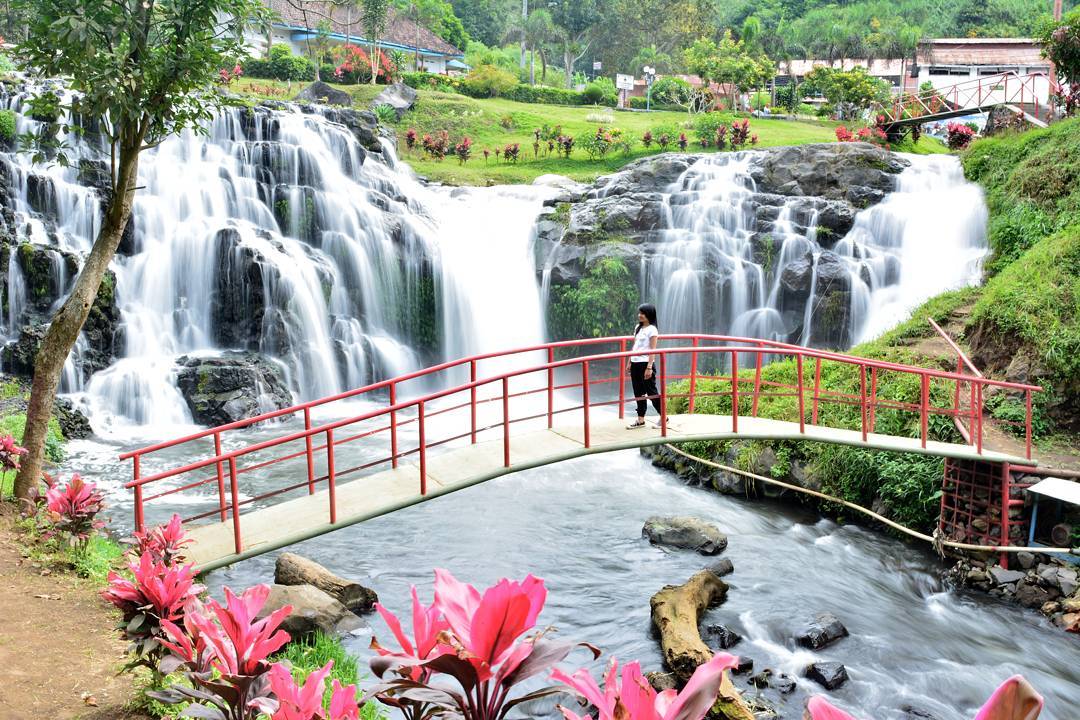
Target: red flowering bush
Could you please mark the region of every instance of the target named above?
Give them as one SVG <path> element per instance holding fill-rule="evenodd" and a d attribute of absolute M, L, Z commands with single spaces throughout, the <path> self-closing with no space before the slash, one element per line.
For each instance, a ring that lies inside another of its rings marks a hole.
<path fill-rule="evenodd" d="M 745 146 L 749 141 L 750 137 L 750 127 L 748 119 L 744 119 L 740 124 L 738 121 L 733 121 L 731 126 L 730 141 L 731 149 L 738 150 Z"/>
<path fill-rule="evenodd" d="M 543 632 L 524 637 L 534 627 L 548 595 L 542 580 L 529 575 L 521 582 L 504 579 L 482 593 L 472 586 L 458 581 L 446 570 L 436 570 L 435 597 L 431 606 L 423 606 L 413 589 L 413 637 L 406 636 L 398 619 L 379 604 L 378 609 L 401 647 L 395 651 L 384 647 L 374 640 L 372 646 L 380 654 L 370 662 L 374 674 L 385 681 L 372 692 L 381 703 L 401 709 L 406 717 L 418 719 L 440 714 L 472 720 L 500 720 L 513 708 L 523 703 L 560 692 L 558 687 L 548 687 L 514 697 L 514 686 L 549 671 L 580 644 L 547 640 Z M 438 675 L 459 685 L 453 689 L 431 681 Z M 598 649 L 581 644 L 598 656 Z"/>
<path fill-rule="evenodd" d="M 144 531 L 138 531 L 134 532 L 135 548 L 135 554 L 138 558 L 145 554 L 149 554 L 153 561 L 167 565 L 171 565 L 184 560 L 183 551 L 191 542 L 182 528 L 182 522 L 180 516 L 174 513 L 168 524 L 160 526 L 156 526 Z"/>
<path fill-rule="evenodd" d="M 405 137 L 407 149 L 411 152 L 416 146 L 418 137 L 417 132 L 414 128 L 409 128 L 406 133 Z"/>
<path fill-rule="evenodd" d="M 451 146 L 448 132 L 445 130 L 437 132 L 433 137 L 431 134 L 425 134 L 422 139 L 422 145 L 426 154 L 433 159 L 441 162 L 449 151 Z"/>
<path fill-rule="evenodd" d="M 681 151 L 685 151 L 687 149 L 688 141 L 687 137 L 685 133 L 680 133 L 678 140 L 678 145 Z"/>
<path fill-rule="evenodd" d="M 517 163 L 520 153 L 520 145 L 516 143 L 506 145 L 503 149 L 503 158 L 505 162 Z"/>
<path fill-rule="evenodd" d="M 950 149 L 959 150 L 967 147 L 975 137 L 975 130 L 969 126 L 958 122 L 950 122 L 947 126 L 947 143 Z"/>
<path fill-rule="evenodd" d="M 842 125 L 835 128 L 835 134 L 838 142 L 851 142 L 855 140 L 854 134 L 845 126 Z"/>
<path fill-rule="evenodd" d="M 727 145 L 728 139 L 727 141 L 728 125 L 720 125 L 716 127 L 714 135 L 714 143 L 718 151 L 719 150 L 724 150 Z"/>
<path fill-rule="evenodd" d="M 574 147 L 575 140 L 573 136 L 559 135 L 557 139 L 557 144 L 561 153 L 568 159 L 570 157 Z"/>
<path fill-rule="evenodd" d="M 334 665 L 332 659 L 322 668 L 311 673 L 302 685 L 297 685 L 289 669 L 279 663 L 272 664 L 268 674 L 270 687 L 277 701 L 277 709 L 271 716 L 271 720 L 359 720 L 359 708 L 356 699 L 356 685 L 342 686 L 336 679 L 333 682 L 328 714 L 323 712 L 323 698 L 325 687 L 325 679 Z"/>
<path fill-rule="evenodd" d="M 108 576 L 109 587 L 100 594 L 122 612 L 122 619 L 117 628 L 129 643 L 128 652 L 132 657 L 125 669 L 130 670 L 140 666 L 145 667 L 156 673 L 160 661 L 167 651 L 162 641 L 165 637 L 162 622 L 180 622 L 189 603 L 195 600 L 204 588 L 194 582 L 195 574 L 192 564 L 179 566 L 171 562 L 165 562 L 148 551 L 141 554 L 138 561 L 129 565 L 132 581 L 112 571 Z"/>
<path fill-rule="evenodd" d="M 94 532 L 103 527 L 104 523 L 95 518 L 104 507 L 103 495 L 98 492 L 94 483 L 85 483 L 78 474 L 74 474 L 68 483 L 61 487 L 57 483 L 46 489 L 44 517 L 45 521 L 44 535 L 46 539 L 59 535 L 65 536 L 71 545 L 81 545 L 86 543 Z"/>
<path fill-rule="evenodd" d="M 671 138 L 667 133 L 663 133 L 657 138 L 657 142 L 661 149 L 661 151 L 666 151 L 668 146 L 671 144 Z"/>
<path fill-rule="evenodd" d="M 653 142 L 653 135 L 651 131 L 646 131 L 642 137 L 642 143 L 648 150 Z"/>
<path fill-rule="evenodd" d="M 466 163 L 469 159 L 471 155 L 472 140 L 466 136 L 454 148 L 455 152 L 460 164 Z"/>
<path fill-rule="evenodd" d="M 237 80 L 243 76 L 243 70 L 241 64 L 235 64 L 231 71 L 227 68 L 222 68 L 219 70 L 218 81 L 220 84 L 228 86 L 235 80 Z"/>

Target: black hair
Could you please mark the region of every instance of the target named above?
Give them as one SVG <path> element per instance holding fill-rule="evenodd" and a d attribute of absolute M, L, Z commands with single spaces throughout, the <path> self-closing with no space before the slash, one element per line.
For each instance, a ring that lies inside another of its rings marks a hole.
<path fill-rule="evenodd" d="M 643 304 L 638 307 L 638 312 L 645 315 L 650 325 L 657 327 L 657 314 L 655 306 L 651 304 Z M 634 332 L 635 336 L 642 327 L 640 321 L 635 328 Z"/>

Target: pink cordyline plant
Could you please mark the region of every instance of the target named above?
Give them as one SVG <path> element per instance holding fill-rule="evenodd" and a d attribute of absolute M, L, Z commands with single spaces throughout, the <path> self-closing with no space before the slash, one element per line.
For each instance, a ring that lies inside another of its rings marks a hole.
<path fill-rule="evenodd" d="M 277 701 L 277 708 L 271 716 L 271 720 L 359 720 L 359 709 L 356 699 L 356 685 L 342 686 L 337 679 L 333 681 L 329 712 L 323 713 L 323 698 L 325 687 L 325 680 L 334 665 L 332 659 L 322 668 L 311 673 L 302 685 L 297 685 L 289 669 L 281 663 L 274 663 L 268 672 L 270 687 Z"/>
<path fill-rule="evenodd" d="M 78 474 L 74 474 L 66 485 L 55 484 L 47 489 L 45 518 L 48 525 L 45 532 L 45 537 L 51 537 L 59 533 L 66 535 L 71 545 L 78 545 L 87 542 L 93 533 L 104 526 L 103 522 L 96 520 L 96 516 L 104 507 L 103 495 L 98 492 L 94 483 L 85 483 Z"/>
<path fill-rule="evenodd" d="M 400 623 L 386 609 L 380 609 L 403 649 L 394 653 L 372 643 L 382 654 L 370 662 L 373 672 L 380 678 L 390 678 L 370 693 L 382 703 L 400 708 L 409 720 L 421 720 L 449 712 L 466 720 L 501 720 L 516 705 L 560 692 L 558 687 L 549 687 L 511 698 L 515 685 L 549 671 L 578 645 L 588 648 L 596 658 L 600 652 L 590 645 L 549 641 L 542 632 L 522 637 L 534 628 L 547 596 L 543 581 L 530 575 L 520 582 L 503 579 L 483 592 L 454 578 L 448 571 L 437 569 L 434 602 L 429 609 L 420 604 L 414 592 L 414 637 L 411 642 L 400 629 Z M 457 688 L 434 684 L 441 675 L 456 682 Z"/>
<path fill-rule="evenodd" d="M 160 662 L 159 669 L 165 675 L 182 669 L 189 685 L 176 684 L 161 692 L 147 693 L 151 697 L 167 704 L 202 703 L 199 717 L 215 720 L 254 720 L 260 713 L 271 715 L 277 710 L 277 703 L 272 699 L 268 673 L 271 667 L 267 658 L 291 640 L 289 634 L 277 628 L 292 611 L 291 605 L 280 608 L 262 619 L 257 619 L 271 590 L 268 585 L 257 585 L 237 595 L 225 587 L 225 606 L 212 599 L 204 605 L 194 599 L 185 609 L 182 627 L 168 621 L 161 622 L 167 638 L 161 642 L 174 654 Z"/>
<path fill-rule="evenodd" d="M 597 710 L 599 720 L 701 720 L 716 701 L 725 670 L 736 667 L 739 659 L 729 654 L 719 653 L 708 662 L 698 667 L 681 692 L 669 689 L 658 694 L 643 676 L 638 661 L 624 665 L 620 679 L 617 661 L 613 659 L 605 678 L 603 692 L 589 673 L 583 669 L 569 675 L 559 670 L 552 672 L 552 679 L 569 687 Z M 558 706 L 566 720 L 593 720 L 590 715 L 581 716 L 564 707 Z"/>
<path fill-rule="evenodd" d="M 0 438 L 0 471 L 5 473 L 11 470 L 18 469 L 21 456 L 27 453 L 26 449 L 18 445 L 12 435 L 7 435 Z"/>
<path fill-rule="evenodd" d="M 1043 699 L 1021 675 L 1015 675 L 1002 683 L 991 696 L 976 715 L 974 720 L 1036 720 L 1040 714 L 1043 707 Z M 833 706 L 821 696 L 814 696 L 808 701 L 804 720 L 856 720 L 851 715 Z"/>
<path fill-rule="evenodd" d="M 135 532 L 136 552 L 139 556 L 148 553 L 154 561 L 169 565 L 184 561 L 184 550 L 191 542 L 184 532 L 179 514 L 174 514 L 168 524 L 155 526 L 147 530 Z"/>
<path fill-rule="evenodd" d="M 148 552 L 142 554 L 138 561 L 128 565 L 134 580 L 129 580 L 115 572 L 110 572 L 108 576 L 109 587 L 100 595 L 122 611 L 122 620 L 118 627 L 122 634 L 130 643 L 128 651 L 132 658 L 125 669 L 143 666 L 156 673 L 158 664 L 167 649 L 160 643 L 164 636 L 163 622 L 175 623 L 181 621 L 186 607 L 205 589 L 194 582 L 195 574 L 192 565 L 178 566 L 161 562 Z"/>

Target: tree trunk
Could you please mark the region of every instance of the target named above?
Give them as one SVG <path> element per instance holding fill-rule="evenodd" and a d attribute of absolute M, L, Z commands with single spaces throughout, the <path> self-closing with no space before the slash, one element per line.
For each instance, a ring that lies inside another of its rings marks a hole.
<path fill-rule="evenodd" d="M 372 40 L 371 65 L 372 70 L 370 84 L 374 86 L 377 84 L 378 60 L 378 46 L 376 41 Z"/>
<path fill-rule="evenodd" d="M 523 34 L 520 43 L 520 68 L 524 69 L 526 62 L 526 43 L 524 35 L 524 31 L 528 16 L 528 0 L 522 0 L 522 26 Z"/>
<path fill-rule="evenodd" d="M 718 604 L 725 599 L 728 587 L 718 576 L 708 570 L 703 570 L 691 577 L 685 584 L 677 586 L 665 586 L 650 599 L 652 621 L 659 633 L 664 664 L 682 682 L 686 682 L 697 668 L 712 658 L 712 653 L 701 637 L 698 628 L 701 616 L 707 608 Z"/>
<path fill-rule="evenodd" d="M 529 80 L 531 86 L 535 86 L 535 49 L 530 50 L 530 59 L 529 61 L 530 65 L 529 70 L 530 82 Z"/>
<path fill-rule="evenodd" d="M 371 611 L 378 598 L 375 592 L 355 582 L 336 576 L 324 567 L 315 562 L 294 553 L 287 552 L 278 557 L 275 566 L 275 583 L 281 585 L 312 585 L 334 598 L 347 608 L 358 614 Z"/>
<path fill-rule="evenodd" d="M 573 89 L 573 65 L 572 52 L 570 48 L 569 41 L 564 46 L 563 52 L 564 56 L 564 66 L 566 74 L 566 89 Z"/>
<path fill-rule="evenodd" d="M 114 256 L 131 214 L 137 180 L 139 154 L 143 135 L 136 133 L 119 150 L 118 169 L 112 198 L 106 209 L 98 236 L 77 277 L 70 295 L 53 317 L 34 362 L 34 373 L 22 444 L 28 451 L 22 458 L 14 487 L 15 497 L 26 498 L 41 478 L 48 425 L 64 365 L 85 323 L 109 264 Z"/>
<path fill-rule="evenodd" d="M 541 84 L 544 84 L 546 81 L 546 71 L 547 67 L 546 56 L 546 51 L 541 50 L 540 55 L 542 67 L 541 78 Z"/>

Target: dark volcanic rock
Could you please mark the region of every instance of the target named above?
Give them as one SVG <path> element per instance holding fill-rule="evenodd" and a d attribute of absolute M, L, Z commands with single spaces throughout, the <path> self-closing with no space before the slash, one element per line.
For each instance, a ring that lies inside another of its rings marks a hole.
<path fill-rule="evenodd" d="M 744 674 L 753 671 L 754 662 L 752 658 L 739 655 L 737 659 L 738 663 L 732 671 L 735 674 Z"/>
<path fill-rule="evenodd" d="M 294 100 L 299 103 L 317 103 L 347 107 L 352 105 L 352 96 L 347 92 L 334 88 L 323 81 L 315 81 L 299 92 Z"/>
<path fill-rule="evenodd" d="M 629 193 L 662 192 L 678 179 L 698 158 L 697 156 L 671 153 L 666 153 L 641 159 L 623 167 L 619 172 L 598 178 L 595 184 L 595 188 L 587 194 L 591 197 L 607 197 Z"/>
<path fill-rule="evenodd" d="M 759 191 L 790 195 L 814 196 L 832 200 L 845 200 L 859 207 L 864 207 L 895 188 L 895 176 L 910 164 L 905 160 L 868 143 L 827 143 L 773 148 L 762 151 L 754 156 L 757 161 L 751 172 Z"/>
<path fill-rule="evenodd" d="M 703 637 L 707 642 L 712 641 L 715 645 L 721 649 L 728 649 L 741 642 L 742 636 L 723 625 L 716 624 L 706 626 L 704 630 Z"/>
<path fill-rule="evenodd" d="M 704 555 L 714 555 L 723 551 L 727 545 L 727 537 L 714 526 L 697 518 L 685 516 L 671 516 L 665 517 L 655 516 L 648 519 L 643 527 L 642 535 L 648 538 L 652 544 L 694 550 Z"/>
<path fill-rule="evenodd" d="M 379 140 L 380 131 L 376 118 L 371 112 L 345 108 L 331 107 L 323 110 L 322 114 L 329 120 L 340 124 L 349 129 L 363 148 L 372 153 L 382 153 L 382 146 Z M 364 157 L 360 156 L 360 164 L 364 162 Z"/>
<path fill-rule="evenodd" d="M 5 371 L 27 377 L 33 377 L 34 360 L 44 338 L 46 330 L 45 325 L 27 325 L 20 328 L 19 335 L 16 340 L 7 344 L 0 353 Z"/>
<path fill-rule="evenodd" d="M 709 571 L 720 577 L 730 574 L 734 571 L 733 562 L 728 558 L 722 558 L 708 567 Z"/>
<path fill-rule="evenodd" d="M 810 665 L 805 669 L 805 676 L 810 679 L 813 680 L 829 690 L 833 690 L 843 685 L 849 679 L 844 664 L 833 662 L 818 662 Z"/>
<path fill-rule="evenodd" d="M 799 645 L 815 650 L 826 646 L 848 635 L 846 627 L 833 615 L 826 613 L 815 616 L 815 620 L 800 632 L 796 638 Z"/>
<path fill-rule="evenodd" d="M 63 436 L 67 439 L 83 439 L 91 436 L 93 432 L 88 419 L 69 399 L 61 397 L 56 399 L 53 410 L 53 414 L 57 419 Z"/>
<path fill-rule="evenodd" d="M 331 636 L 348 632 L 361 628 L 365 624 L 356 615 L 328 594 L 311 585 L 280 585 L 276 584 L 271 586 L 270 593 L 266 603 L 258 616 L 262 618 L 287 605 L 291 605 L 293 609 L 283 622 L 281 628 L 294 638 L 307 636 L 319 631 Z"/>
<path fill-rule="evenodd" d="M 201 358 L 183 356 L 178 361 L 177 386 L 187 403 L 195 422 L 211 426 L 224 424 L 265 412 L 286 407 L 292 403 L 292 397 L 286 385 L 280 368 L 267 359 L 252 353 L 227 353 L 220 357 Z"/>

